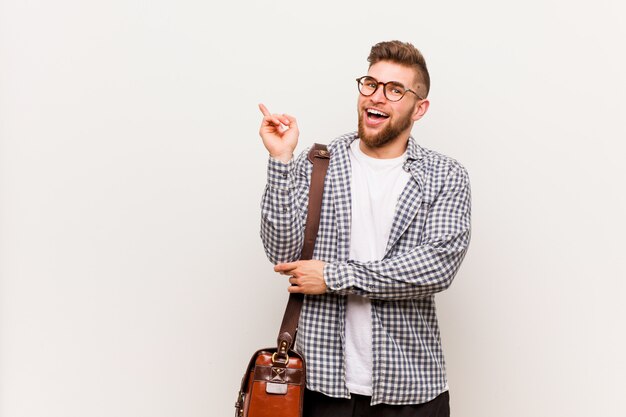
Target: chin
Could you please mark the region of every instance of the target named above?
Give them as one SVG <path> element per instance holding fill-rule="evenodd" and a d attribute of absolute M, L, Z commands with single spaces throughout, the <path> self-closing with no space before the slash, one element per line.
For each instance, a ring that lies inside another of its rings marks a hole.
<path fill-rule="evenodd" d="M 394 140 L 399 134 L 391 123 L 386 123 L 384 127 L 373 131 L 365 126 L 362 117 L 359 117 L 358 132 L 359 137 L 364 144 L 371 148 L 381 148 Z"/>
<path fill-rule="evenodd" d="M 393 133 L 389 131 L 391 129 L 384 129 L 378 132 L 374 133 L 368 133 L 364 131 L 366 130 L 359 128 L 359 137 L 361 141 L 371 148 L 381 148 L 391 142 L 398 136 Z"/>

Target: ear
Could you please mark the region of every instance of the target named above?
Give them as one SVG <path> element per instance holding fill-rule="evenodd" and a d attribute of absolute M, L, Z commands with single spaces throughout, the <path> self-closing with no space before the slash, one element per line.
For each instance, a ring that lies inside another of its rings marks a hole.
<path fill-rule="evenodd" d="M 429 106 L 429 100 L 427 99 L 422 99 L 424 100 L 419 100 L 416 102 L 414 110 L 412 114 L 412 121 L 416 121 L 420 119 L 425 115 L 428 110 Z"/>

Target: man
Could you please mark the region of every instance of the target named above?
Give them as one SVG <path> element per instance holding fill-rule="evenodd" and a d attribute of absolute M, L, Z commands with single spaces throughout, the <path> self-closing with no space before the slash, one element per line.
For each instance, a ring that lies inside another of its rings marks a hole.
<path fill-rule="evenodd" d="M 466 170 L 455 160 L 419 146 L 411 136 L 412 127 L 428 110 L 429 74 L 421 53 L 411 44 L 392 40 L 374 45 L 368 58 L 370 65 L 366 76 L 358 78 L 358 131 L 339 137 L 329 144 L 331 159 L 325 184 L 320 227 L 313 260 L 297 261 L 302 246 L 312 165 L 306 158 L 307 150 L 294 160 L 293 155 L 299 134 L 296 118 L 285 114 L 272 114 L 261 104 L 263 119 L 259 133 L 269 154 L 268 183 L 263 197 L 261 235 L 269 259 L 276 264 L 274 270 L 289 277 L 289 291 L 306 294 L 299 324 L 296 348 L 307 360 L 307 391 L 305 395 L 305 416 L 449 416 L 449 399 L 445 367 L 435 310 L 434 295 L 449 287 L 464 257 L 470 239 L 470 188 Z"/>

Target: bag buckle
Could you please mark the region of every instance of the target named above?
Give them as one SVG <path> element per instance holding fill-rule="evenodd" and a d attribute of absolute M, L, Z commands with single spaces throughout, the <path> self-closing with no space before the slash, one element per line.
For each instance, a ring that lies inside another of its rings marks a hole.
<path fill-rule="evenodd" d="M 280 364 L 284 366 L 286 366 L 287 365 L 289 361 L 289 357 L 287 353 L 274 352 L 272 355 L 271 360 L 273 365 Z M 281 360 L 279 361 L 278 359 L 280 356 Z"/>

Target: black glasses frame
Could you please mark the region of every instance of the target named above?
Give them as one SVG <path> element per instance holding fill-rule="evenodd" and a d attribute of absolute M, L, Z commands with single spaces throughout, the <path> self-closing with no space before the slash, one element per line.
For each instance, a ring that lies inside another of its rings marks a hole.
<path fill-rule="evenodd" d="M 405 96 L 408 91 L 416 95 L 419 100 L 423 100 L 423 98 L 411 89 L 407 88 L 402 84 L 396 81 L 381 82 L 370 76 L 363 76 L 356 79 L 358 88 L 360 94 L 366 97 L 372 96 L 377 91 L 379 86 L 382 85 L 383 87 L 383 93 L 386 99 L 390 101 L 395 102 L 399 101 Z M 387 91 L 386 86 L 389 84 L 393 84 L 400 87 L 404 89 L 404 92 L 400 98 L 396 99 L 389 98 L 387 95 Z M 364 94 L 361 89 L 362 85 L 363 86 L 365 78 L 373 80 L 377 84 L 373 91 L 369 94 Z"/>

